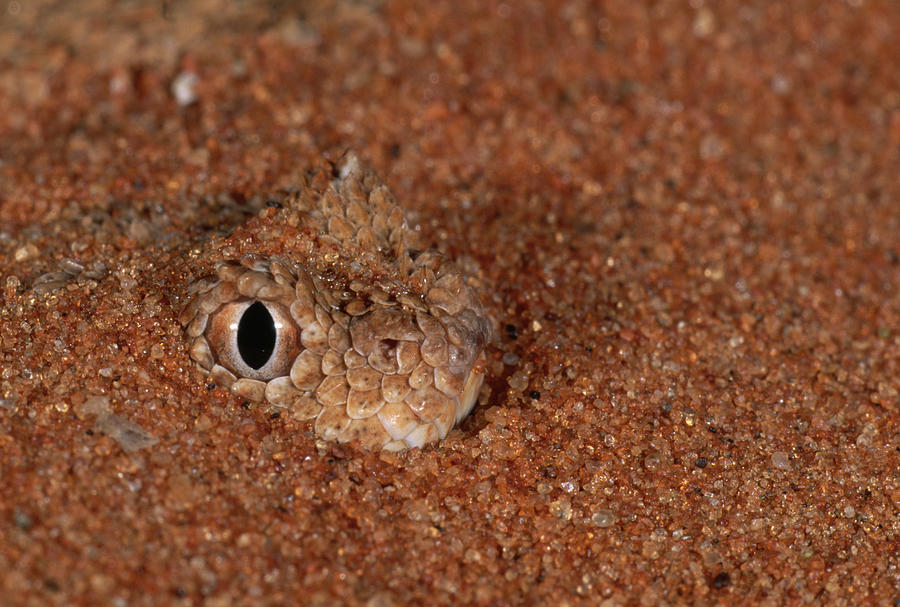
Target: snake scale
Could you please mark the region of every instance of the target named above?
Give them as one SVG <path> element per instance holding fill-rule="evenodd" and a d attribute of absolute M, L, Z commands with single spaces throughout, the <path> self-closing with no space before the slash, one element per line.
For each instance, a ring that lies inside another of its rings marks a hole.
<path fill-rule="evenodd" d="M 417 233 L 408 226 L 402 209 L 372 171 L 362 169 L 356 156 L 349 152 L 339 164 L 301 178 L 300 186 L 279 201 L 278 225 L 301 229 L 290 254 L 220 260 L 214 274 L 191 283 L 181 316 L 192 360 L 213 382 L 252 402 L 265 402 L 291 409 L 296 417 L 312 420 L 316 435 L 323 439 L 356 443 L 372 449 L 400 450 L 440 440 L 473 409 L 487 366 L 484 351 L 493 327 L 476 293 L 459 267 L 438 251 L 418 248 Z"/>

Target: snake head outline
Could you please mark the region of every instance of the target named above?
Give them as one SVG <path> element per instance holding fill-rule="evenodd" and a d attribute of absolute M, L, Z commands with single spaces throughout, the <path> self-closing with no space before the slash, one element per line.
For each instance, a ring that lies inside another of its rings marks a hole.
<path fill-rule="evenodd" d="M 485 346 L 492 333 L 491 323 L 477 295 L 459 268 L 438 251 L 421 251 L 401 209 L 388 189 L 350 153 L 338 167 L 311 173 L 281 204 L 285 209 L 275 225 L 294 235 L 280 253 L 263 258 L 251 255 L 217 261 L 214 274 L 191 283 L 181 317 L 191 358 L 212 381 L 245 399 L 290 409 L 296 417 L 312 420 L 316 434 L 323 439 L 357 443 L 369 448 L 395 450 L 422 446 L 441 439 L 473 409 L 486 371 Z"/>

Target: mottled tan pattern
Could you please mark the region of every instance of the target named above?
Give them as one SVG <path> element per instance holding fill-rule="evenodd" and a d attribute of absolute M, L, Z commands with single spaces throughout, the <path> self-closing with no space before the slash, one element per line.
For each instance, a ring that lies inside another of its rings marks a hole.
<path fill-rule="evenodd" d="M 484 347 L 492 328 L 478 298 L 458 268 L 437 251 L 417 251 L 414 232 L 407 227 L 403 212 L 387 189 L 372 173 L 361 169 L 355 155 L 349 154 L 332 180 L 308 179 L 284 201 L 283 224 L 313 229 L 325 251 L 311 262 L 281 257 L 223 260 L 217 264 L 215 276 L 200 279 L 189 287 L 190 296 L 180 318 L 189 342 L 190 356 L 211 379 L 249 401 L 267 401 L 313 421 L 316 434 L 325 440 L 354 441 L 367 447 L 395 450 L 422 446 L 442 438 L 472 409 L 484 376 Z M 236 318 L 254 301 L 262 301 L 280 326 L 276 353 L 257 371 L 228 355 Z M 365 264 L 372 281 L 355 277 L 354 265 Z"/>

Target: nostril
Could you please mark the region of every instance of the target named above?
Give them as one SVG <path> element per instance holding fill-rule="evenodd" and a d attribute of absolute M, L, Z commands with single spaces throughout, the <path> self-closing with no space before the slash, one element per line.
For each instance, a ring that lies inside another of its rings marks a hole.
<path fill-rule="evenodd" d="M 378 346 L 380 349 L 381 353 L 386 354 L 392 353 L 396 348 L 398 344 L 398 341 L 394 339 L 383 339 L 379 342 Z"/>

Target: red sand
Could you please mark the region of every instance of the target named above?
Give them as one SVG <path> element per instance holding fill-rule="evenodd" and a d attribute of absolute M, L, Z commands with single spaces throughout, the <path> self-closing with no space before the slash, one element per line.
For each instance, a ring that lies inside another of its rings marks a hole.
<path fill-rule="evenodd" d="M 0 605 L 454 604 L 459 605 L 897 604 L 900 599 L 900 295 L 900 4 L 889 0 L 738 2 L 468 3 L 358 2 L 254 5 L 213 0 L 193 3 L 15 2 L 0 8 Z M 308 424 L 213 389 L 190 366 L 177 316 L 193 268 L 228 253 L 205 249 L 208 238 L 249 221 L 272 192 L 292 186 L 300 171 L 351 148 L 380 173 L 430 243 L 475 265 L 500 337 L 489 352 L 490 394 L 466 422 L 439 446 L 388 457 L 315 441 Z"/>

